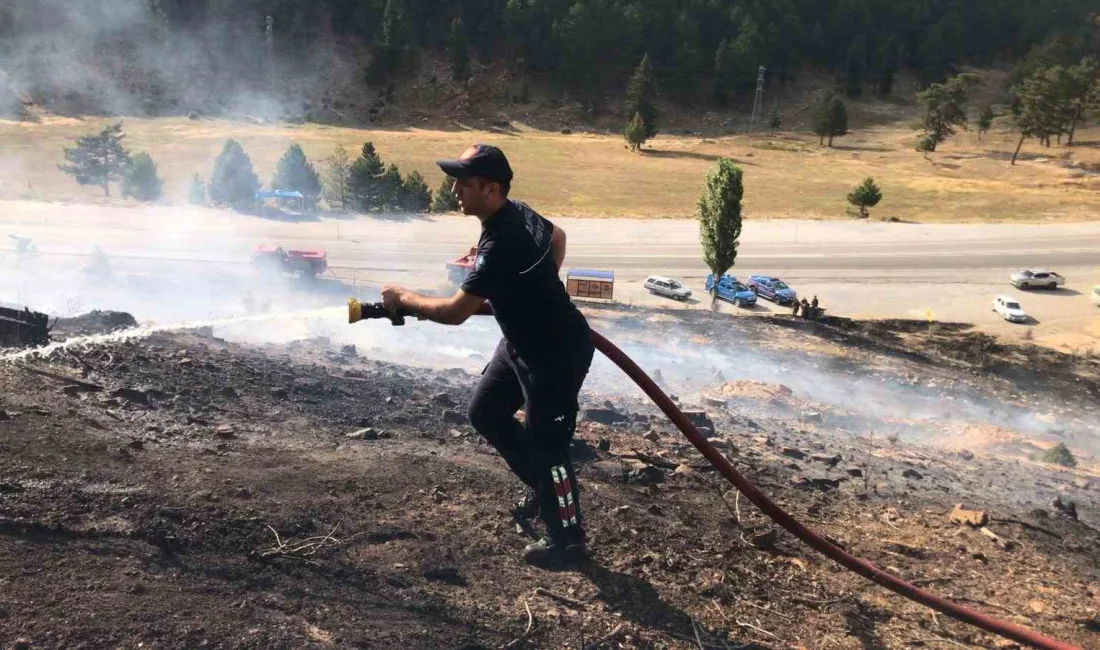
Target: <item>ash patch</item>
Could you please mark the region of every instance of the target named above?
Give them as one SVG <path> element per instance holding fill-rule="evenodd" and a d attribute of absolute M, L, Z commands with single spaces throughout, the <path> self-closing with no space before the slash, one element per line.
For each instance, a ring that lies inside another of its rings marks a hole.
<path fill-rule="evenodd" d="M 125 312 L 93 310 L 93 311 L 71 318 L 59 319 L 52 331 L 63 338 L 102 334 L 133 328 L 138 326 L 136 319 L 130 314 Z"/>
<path fill-rule="evenodd" d="M 439 372 L 377 361 L 322 340 L 254 348 L 226 343 L 205 331 L 61 350 L 36 365 L 82 386 L 0 364 L 0 638 L 25 638 L 35 647 L 113 646 L 136 639 L 163 647 L 578 647 L 580 636 L 602 648 L 797 647 L 806 639 L 847 639 L 847 646 L 901 648 L 932 635 L 963 645 L 991 647 L 993 638 L 885 593 L 813 553 L 774 525 L 734 492 L 648 402 L 590 384 L 581 405 L 615 414 L 578 425 L 576 449 L 590 460 L 578 464 L 592 558 L 572 571 L 535 571 L 519 559 L 527 540 L 507 514 L 521 487 L 490 447 L 454 416 L 478 378 L 458 370 Z M 975 454 L 951 456 L 891 438 L 851 435 L 868 424 L 802 398 L 801 386 L 735 379 L 709 382 L 707 395 L 682 393 L 682 403 L 714 431 L 712 441 L 733 464 L 792 514 L 863 557 L 947 596 L 1084 647 L 1093 647 L 1100 588 L 1099 493 L 1083 473 Z M 948 520 L 958 504 L 987 513 L 987 532 Z M 925 386 L 930 366 L 904 365 Z"/>

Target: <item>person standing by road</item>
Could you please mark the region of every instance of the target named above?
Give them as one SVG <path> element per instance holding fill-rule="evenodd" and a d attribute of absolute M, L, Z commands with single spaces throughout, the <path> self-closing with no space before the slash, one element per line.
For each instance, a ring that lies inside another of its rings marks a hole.
<path fill-rule="evenodd" d="M 546 536 L 525 548 L 524 559 L 535 564 L 575 559 L 584 554 L 586 537 L 583 526 L 577 482 L 568 451 L 575 432 L 579 393 L 595 353 L 587 321 L 570 299 L 558 275 L 566 253 L 566 233 L 525 204 L 508 198 L 514 173 L 504 153 L 497 147 L 480 144 L 470 147 L 459 159 L 437 161 L 443 172 L 456 179 L 452 188 L 462 212 L 481 220 L 481 232 L 474 267 L 457 292 L 450 298 L 426 297 L 392 285 L 384 287 L 381 295 L 386 309 L 407 311 L 417 317 L 456 326 L 478 312 L 484 302 L 489 302 L 503 335 L 469 402 L 468 417 L 475 429 L 500 452 L 507 465 L 527 487 L 527 493 L 511 510 L 518 519 L 540 516 L 546 527 Z M 521 406 L 526 413 L 523 425 L 514 416 Z"/>

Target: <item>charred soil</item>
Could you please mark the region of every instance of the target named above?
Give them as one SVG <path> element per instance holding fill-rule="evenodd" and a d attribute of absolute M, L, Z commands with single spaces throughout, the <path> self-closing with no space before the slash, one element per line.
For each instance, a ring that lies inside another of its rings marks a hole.
<path fill-rule="evenodd" d="M 141 642 L 155 648 L 377 647 L 442 648 L 548 647 L 809 648 L 989 647 L 996 639 L 893 595 L 828 562 L 767 521 L 724 483 L 654 409 L 635 395 L 584 393 L 584 405 L 618 413 L 607 425 L 583 417 L 575 445 L 592 548 L 590 560 L 555 572 L 529 567 L 519 557 L 527 538 L 506 513 L 519 488 L 499 458 L 463 423 L 463 405 L 477 378 L 465 371 L 419 369 L 380 362 L 320 341 L 262 348 L 235 345 L 201 331 L 67 350 L 0 370 L 0 647 L 96 648 Z M 985 454 L 964 454 L 847 434 L 841 417 L 807 409 L 790 390 L 734 381 L 702 401 L 716 444 L 748 476 L 797 517 L 858 554 L 910 580 L 992 614 L 1086 647 L 1100 644 L 1100 534 L 1096 531 L 1100 485 L 1086 473 Z M 946 518 L 958 502 L 988 512 L 987 533 Z M 896 333 L 876 344 L 905 348 L 904 333 Z M 80 381 L 68 382 L 30 372 L 27 366 Z"/>

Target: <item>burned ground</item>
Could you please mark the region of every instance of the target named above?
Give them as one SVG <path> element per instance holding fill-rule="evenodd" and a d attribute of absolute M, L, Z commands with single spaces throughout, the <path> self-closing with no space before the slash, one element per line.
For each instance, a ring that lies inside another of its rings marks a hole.
<path fill-rule="evenodd" d="M 547 647 L 812 648 L 991 647 L 994 638 L 903 600 L 830 563 L 773 525 L 726 485 L 638 393 L 589 388 L 583 406 L 595 409 L 580 424 L 576 446 L 592 548 L 591 561 L 568 570 L 546 571 L 524 566 L 518 554 L 528 540 L 505 514 L 518 489 L 502 463 L 463 421 L 463 405 L 477 377 L 463 370 L 427 370 L 367 359 L 361 351 L 321 341 L 258 348 L 241 346 L 200 331 L 59 350 L 50 357 L 0 365 L 0 647 L 93 648 L 135 644 L 164 648 L 378 647 L 445 648 Z M 1030 462 L 1027 452 L 1044 442 L 987 424 L 934 425 L 818 404 L 779 384 L 731 378 L 679 398 L 688 409 L 705 409 L 715 428 L 714 442 L 745 474 L 799 519 L 884 568 L 968 605 L 1085 647 L 1100 645 L 1100 485 L 1095 458 L 1082 453 L 1076 470 Z M 1024 393 L 1016 380 L 939 361 L 909 333 L 829 330 L 798 332 L 761 319 L 721 332 L 704 314 L 683 325 L 695 336 L 767 343 L 788 335 L 809 346 L 847 344 L 849 355 L 785 351 L 831 369 L 908 383 L 927 393 L 975 391 L 1073 406 L 1087 393 Z M 620 336 L 644 338 L 644 313 L 597 312 L 593 322 L 615 320 Z M 955 503 L 986 512 L 988 533 L 946 519 Z M 857 337 L 881 348 L 861 352 L 843 337 Z"/>

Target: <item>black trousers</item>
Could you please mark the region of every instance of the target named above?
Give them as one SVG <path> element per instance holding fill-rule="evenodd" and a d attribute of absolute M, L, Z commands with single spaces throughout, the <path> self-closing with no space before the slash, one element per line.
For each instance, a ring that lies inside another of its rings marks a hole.
<path fill-rule="evenodd" d="M 492 359 L 486 367 L 469 404 L 468 416 L 475 429 L 496 448 L 513 472 L 528 486 L 538 491 L 540 498 L 540 516 L 552 536 L 583 540 L 584 536 L 577 483 L 568 452 L 575 431 L 578 406 L 577 397 L 589 369 L 594 351 L 589 345 L 574 353 L 533 367 L 515 356 L 508 343 L 502 339 Z M 522 406 L 525 412 L 525 424 L 520 424 L 515 415 Z"/>

